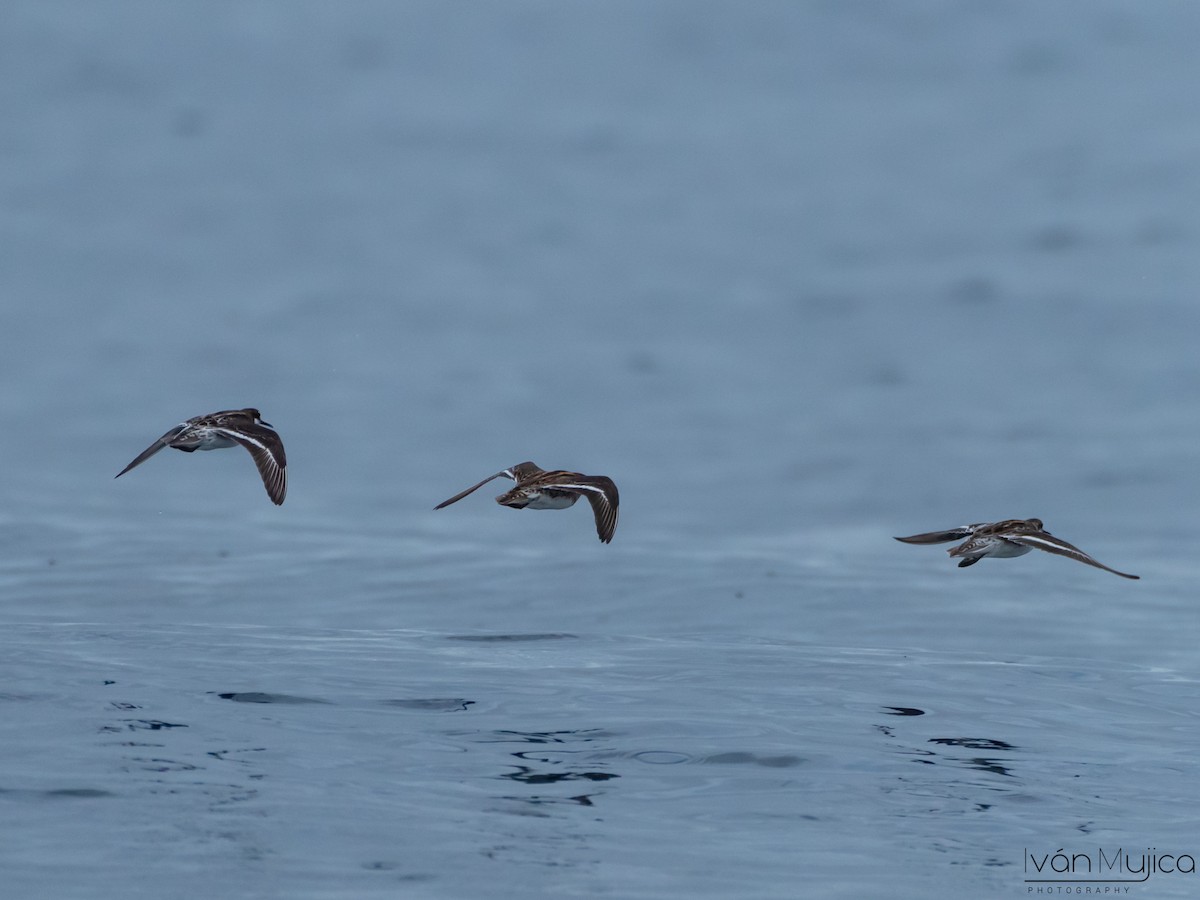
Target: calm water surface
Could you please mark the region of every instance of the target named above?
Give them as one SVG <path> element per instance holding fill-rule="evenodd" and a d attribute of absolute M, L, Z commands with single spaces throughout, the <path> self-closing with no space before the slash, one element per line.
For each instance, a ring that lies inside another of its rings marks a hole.
<path fill-rule="evenodd" d="M 1200 13 L 1192 4 L 1001 3 L 282 4 L 10 3 L 1 29 L 0 454 L 0 710 L 0 866 L 12 897 L 893 897 L 1026 895 L 1029 853 L 1200 853 L 1195 519 L 1200 415 L 1196 48 Z M 116 482 L 112 475 L 182 417 L 246 404 L 259 407 L 287 441 L 291 496 L 273 508 L 245 453 L 163 454 Z M 596 542 L 589 509 L 519 513 L 494 505 L 492 486 L 441 512 L 435 503 L 521 459 L 613 477 L 621 487 L 622 519 L 612 546 Z M 891 535 L 1030 515 L 1138 583 L 1041 553 L 957 570 L 941 548 L 901 546 Z M 1130 894 L 1194 897 L 1198 876 L 1158 873 Z"/>

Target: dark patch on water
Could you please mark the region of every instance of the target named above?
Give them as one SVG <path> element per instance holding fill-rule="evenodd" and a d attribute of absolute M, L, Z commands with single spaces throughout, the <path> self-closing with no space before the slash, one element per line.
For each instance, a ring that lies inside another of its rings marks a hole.
<path fill-rule="evenodd" d="M 474 705 L 476 701 L 459 698 L 433 698 L 429 699 L 390 699 L 382 701 L 383 705 L 393 708 L 406 709 L 421 711 L 433 711 L 444 712 L 465 711 L 470 705 Z"/>
<path fill-rule="evenodd" d="M 928 742 L 949 746 L 957 746 L 971 749 L 992 750 L 1003 750 L 1008 751 L 1017 749 L 1012 745 L 1002 740 L 963 738 L 932 738 Z"/>
<path fill-rule="evenodd" d="M 883 387 L 892 387 L 905 384 L 908 379 L 904 368 L 896 363 L 888 362 L 878 362 L 867 367 L 864 374 L 867 384 Z"/>
<path fill-rule="evenodd" d="M 583 794 L 565 798 L 535 795 L 527 797 L 503 796 L 500 799 L 525 803 L 534 806 L 557 804 L 565 804 L 585 806 L 590 807 L 594 805 L 591 799 L 593 795 Z"/>
<path fill-rule="evenodd" d="M 603 738 L 613 738 L 615 733 L 602 729 L 579 729 L 577 730 L 563 730 L 544 732 L 528 732 L 512 730 L 498 730 L 480 733 L 477 743 L 523 743 L 564 745 L 576 742 L 589 742 Z M 460 732 L 465 735 L 470 732 Z"/>
<path fill-rule="evenodd" d="M 15 789 L 0 788 L 0 796 L 7 795 L 15 797 L 56 799 L 92 799 L 115 796 L 112 792 L 100 789 L 82 788 L 65 788 L 41 790 Z"/>
<path fill-rule="evenodd" d="M 105 797 L 116 796 L 112 792 L 100 789 L 78 788 L 61 788 L 42 791 L 42 795 L 48 798 L 70 798 L 91 799 Z"/>
<path fill-rule="evenodd" d="M 955 303 L 970 305 L 979 305 L 995 303 L 999 296 L 998 286 L 990 279 L 985 277 L 968 277 L 958 281 L 950 286 L 947 293 L 950 300 Z"/>
<path fill-rule="evenodd" d="M 126 729 L 131 730 L 148 730 L 155 731 L 176 728 L 184 728 L 189 726 L 179 723 L 172 723 L 160 720 L 139 720 L 124 720 L 124 727 L 120 726 L 103 726 L 100 730 L 106 732 L 118 732 Z"/>
<path fill-rule="evenodd" d="M 1067 57 L 1060 48 L 1048 43 L 1027 43 L 1017 47 L 1008 54 L 1006 67 L 1013 75 L 1028 77 L 1044 77 L 1061 71 L 1068 66 Z"/>
<path fill-rule="evenodd" d="M 524 642 L 573 639 L 577 639 L 577 635 L 566 633 L 528 633 L 524 634 L 463 635 L 447 635 L 446 640 L 489 643 Z"/>
<path fill-rule="evenodd" d="M 262 747 L 253 747 L 244 749 L 230 750 L 207 751 L 206 755 L 216 760 L 239 762 L 244 763 L 244 760 L 234 760 L 230 758 L 230 754 L 251 753 L 264 752 L 268 748 Z"/>
<path fill-rule="evenodd" d="M 1168 244 L 1178 242 L 1186 237 L 1186 228 L 1180 223 L 1164 219 L 1150 221 L 1139 226 L 1134 237 L 1137 243 L 1148 245 Z"/>
<path fill-rule="evenodd" d="M 903 716 L 918 716 L 925 715 L 926 711 L 916 708 L 886 706 L 882 708 L 890 715 Z"/>
<path fill-rule="evenodd" d="M 782 768 L 795 766 L 803 762 L 802 758 L 794 755 L 762 756 L 748 752 L 727 752 L 707 756 L 700 759 L 701 763 L 718 764 L 748 764 L 774 768 Z"/>
<path fill-rule="evenodd" d="M 363 863 L 362 868 L 368 871 L 381 872 L 395 872 L 401 868 L 401 863 L 383 860 L 376 860 Z M 427 873 L 407 873 L 394 876 L 395 880 L 404 883 L 422 883 L 434 880 L 435 876 Z"/>
<path fill-rule="evenodd" d="M 528 766 L 516 766 L 516 771 L 504 774 L 500 777 L 520 782 L 526 784 L 550 784 L 568 781 L 585 780 L 594 782 L 611 780 L 621 777 L 614 773 L 591 771 L 539 772 Z"/>
<path fill-rule="evenodd" d="M 580 753 L 585 753 L 588 760 L 593 762 L 600 756 L 593 747 L 573 748 L 572 744 L 589 744 L 608 735 L 597 728 L 577 731 L 527 732 L 509 731 L 497 731 L 482 739 L 481 743 L 516 743 L 525 747 L 509 754 L 521 763 L 497 777 L 524 785 L 551 785 L 570 782 L 604 782 L 622 777 L 614 773 L 578 766 Z M 513 798 L 535 806 L 544 804 L 569 802 L 575 805 L 593 806 L 592 794 L 582 794 L 565 799 L 534 795 L 529 797 Z"/>
<path fill-rule="evenodd" d="M 1074 249 L 1084 243 L 1084 236 L 1076 229 L 1067 225 L 1056 225 L 1043 228 L 1036 232 L 1029 240 L 1029 245 L 1033 250 L 1045 253 L 1063 253 Z"/>
<path fill-rule="evenodd" d="M 502 730 L 497 730 L 489 733 L 478 742 L 482 743 L 505 743 L 566 744 L 576 742 L 587 742 L 615 736 L 610 732 L 602 729 L 581 729 L 544 732 L 529 732 Z"/>
<path fill-rule="evenodd" d="M 983 750 L 1011 751 L 1017 748 L 1004 741 L 989 739 L 963 738 L 933 738 L 928 742 L 947 746 Z M 1006 777 L 1013 777 L 1013 774 L 1006 764 L 994 759 L 983 757 L 971 757 L 955 761 L 976 770 Z"/>
<path fill-rule="evenodd" d="M 129 757 L 130 762 L 141 764 L 139 768 L 145 771 L 151 771 L 161 773 L 198 771 L 201 767 L 194 764 L 163 758 L 153 758 Z"/>
<path fill-rule="evenodd" d="M 969 767 L 977 770 L 1007 777 L 1013 777 L 1011 770 L 1006 766 L 995 760 L 979 757 L 967 759 L 964 763 Z"/>
<path fill-rule="evenodd" d="M 245 703 L 296 705 L 317 704 L 329 704 L 327 700 L 264 692 L 225 692 L 218 693 L 218 697 L 236 702 Z"/>

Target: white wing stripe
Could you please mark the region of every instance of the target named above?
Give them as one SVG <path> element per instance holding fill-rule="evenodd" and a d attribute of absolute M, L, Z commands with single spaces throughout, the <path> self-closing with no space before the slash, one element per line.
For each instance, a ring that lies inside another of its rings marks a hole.
<path fill-rule="evenodd" d="M 584 491 L 597 493 L 607 498 L 607 492 L 602 488 L 598 486 L 590 484 L 570 483 L 555 483 L 538 486 L 542 490 L 550 490 L 554 489 Z"/>
<path fill-rule="evenodd" d="M 264 442 L 248 433 L 236 430 L 218 427 L 212 430 L 229 439 L 239 443 L 249 443 L 265 451 L 271 452 Z"/>
<path fill-rule="evenodd" d="M 1061 550 L 1087 555 L 1074 546 L 1045 534 L 1034 534 L 1009 535 L 1006 539 L 1036 547 L 1040 549 L 1051 547 Z"/>

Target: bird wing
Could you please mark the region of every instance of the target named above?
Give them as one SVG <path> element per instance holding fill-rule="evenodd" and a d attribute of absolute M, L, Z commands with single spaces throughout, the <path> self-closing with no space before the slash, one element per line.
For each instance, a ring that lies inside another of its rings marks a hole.
<path fill-rule="evenodd" d="M 913 544 L 934 544 L 962 540 L 973 535 L 981 525 L 974 524 L 941 531 L 924 533 L 903 537 L 894 537 L 898 541 Z"/>
<path fill-rule="evenodd" d="M 1129 579 L 1139 579 L 1139 576 L 1121 572 L 1103 564 L 1073 545 L 1043 531 L 1026 534 L 1015 534 L 1005 537 L 1011 542 L 1063 556 L 1110 572 Z"/>
<path fill-rule="evenodd" d="M 520 485 L 538 476 L 545 474 L 544 470 L 535 464 L 529 461 L 525 461 L 512 466 L 500 473 L 516 482 Z"/>
<path fill-rule="evenodd" d="M 605 476 L 586 476 L 571 482 L 554 484 L 554 488 L 579 492 L 585 495 L 592 507 L 594 513 L 598 537 L 603 543 L 611 543 L 618 520 L 619 496 L 615 483 Z"/>
<path fill-rule="evenodd" d="M 258 426 L 240 426 L 236 428 L 217 427 L 215 431 L 247 449 L 254 460 L 270 499 L 277 505 L 281 505 L 286 497 L 287 485 L 286 457 L 281 439 L 275 431 Z"/>
<path fill-rule="evenodd" d="M 118 478 L 144 462 L 157 453 L 171 444 L 171 441 L 188 427 L 188 423 L 181 423 L 167 432 L 148 447 L 114 477 Z"/>
<path fill-rule="evenodd" d="M 435 510 L 448 506 L 464 498 L 492 480 L 501 477 L 506 477 L 519 483 L 543 471 L 531 462 L 523 462 L 496 473 L 486 478 L 474 485 L 435 506 Z"/>

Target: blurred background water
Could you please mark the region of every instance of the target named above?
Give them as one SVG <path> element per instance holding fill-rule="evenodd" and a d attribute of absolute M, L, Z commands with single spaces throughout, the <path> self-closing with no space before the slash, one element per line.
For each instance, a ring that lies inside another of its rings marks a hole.
<path fill-rule="evenodd" d="M 0 530 L 3 873 L 15 896 L 98 897 L 840 896 L 1026 893 L 1026 856 L 1058 850 L 1196 853 L 1199 714 L 1193 513 L 1197 506 L 1200 159 L 1199 7 L 1177 2 L 913 2 L 92 3 L 17 1 L 0 20 L 0 414 Z M 160 433 L 189 415 L 256 405 L 287 442 L 291 495 L 273 508 L 246 453 L 163 454 L 116 482 L 112 476 Z M 623 518 L 610 547 L 597 542 L 589 509 L 514 513 L 491 502 L 502 481 L 436 514 L 437 501 L 522 459 L 614 478 Z M 1140 583 L 1039 553 L 958 570 L 940 549 L 902 546 L 891 535 L 1030 515 Z M 1147 896 L 1194 896 L 1194 877 L 1154 875 Z"/>

